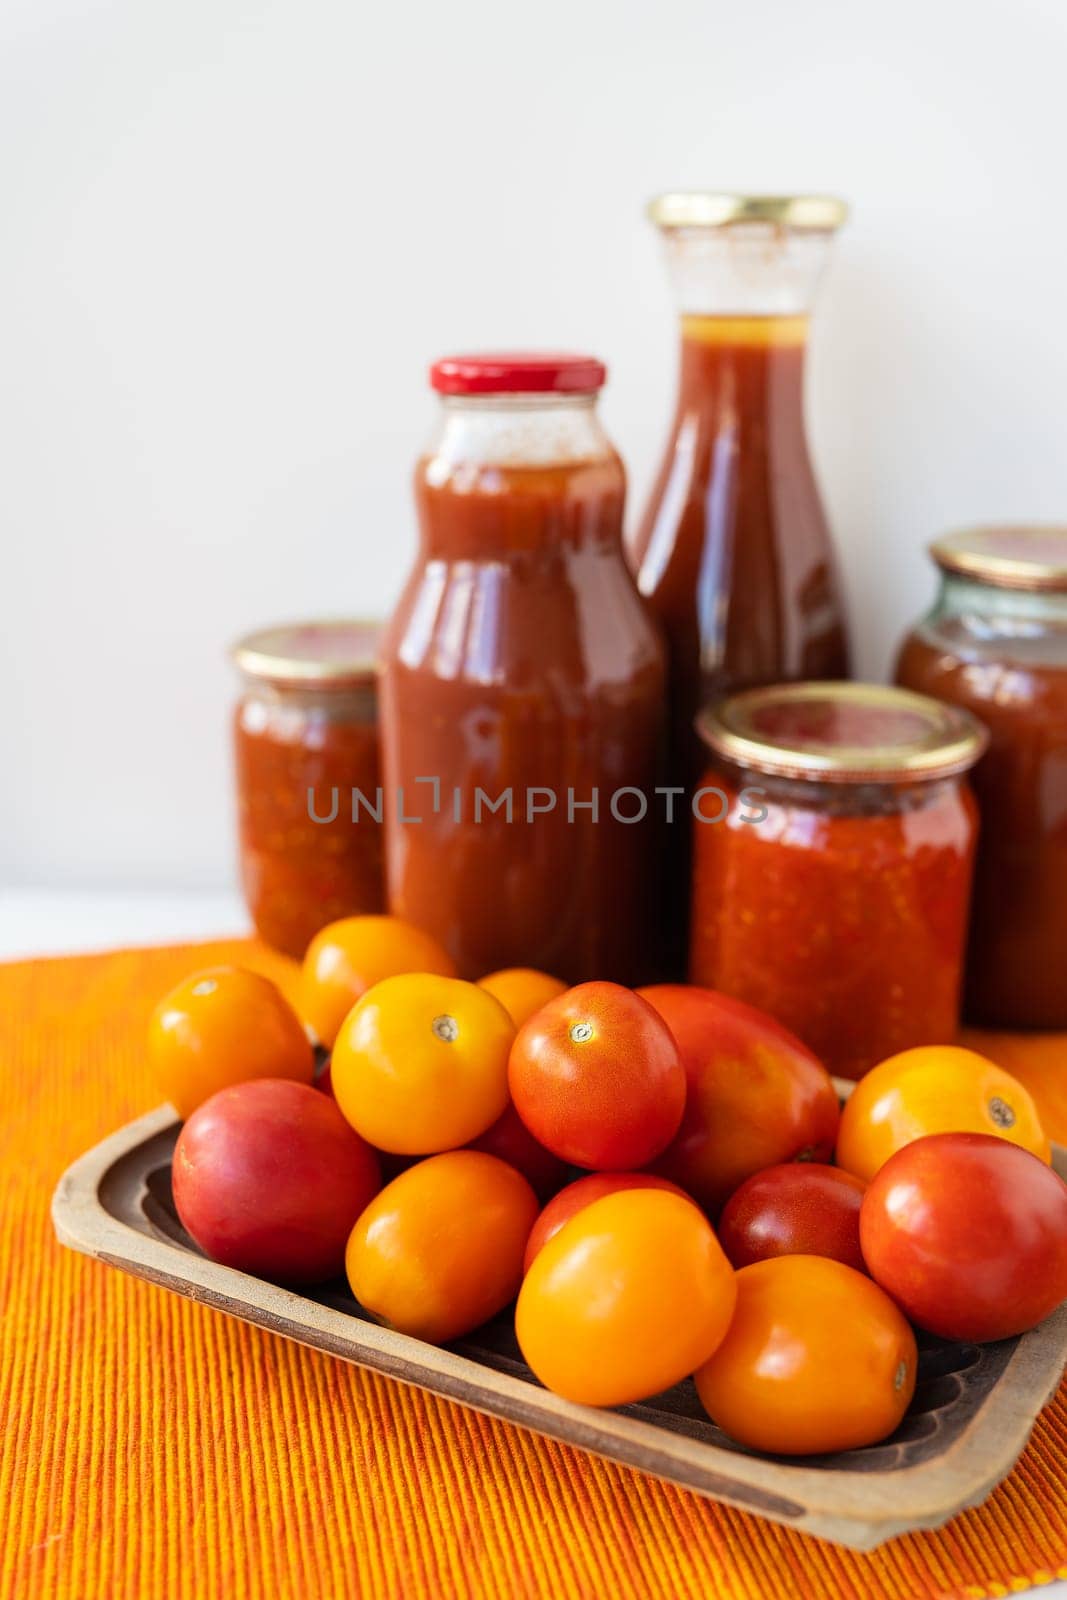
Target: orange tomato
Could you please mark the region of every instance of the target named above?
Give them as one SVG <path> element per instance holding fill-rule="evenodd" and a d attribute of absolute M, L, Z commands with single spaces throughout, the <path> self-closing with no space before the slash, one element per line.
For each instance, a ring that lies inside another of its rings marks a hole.
<path fill-rule="evenodd" d="M 218 966 L 199 971 L 186 978 L 158 1003 L 148 1025 L 148 1051 L 157 1087 L 183 1119 L 219 1090 L 256 1078 L 286 1079 L 311 1084 L 314 1065 L 313 1049 L 301 1022 L 275 985 L 263 975 L 237 966 Z"/>
<path fill-rule="evenodd" d="M 994 1135 L 1027 1149 L 1048 1164 L 1052 1153 L 1031 1095 L 1018 1081 L 983 1056 L 958 1046 L 932 1046 L 910 1049 L 886 1060 L 861 1079 L 843 1108 L 836 1149 L 837 1164 L 868 1182 L 895 1152 L 919 1137 L 941 1132 L 974 1132 Z"/>
<path fill-rule="evenodd" d="M 515 1029 L 505 1009 L 494 997 L 473 984 L 452 978 L 420 973 L 387 978 L 368 991 L 347 1016 L 336 1039 L 331 1060 L 332 1093 L 348 1122 L 375 1148 L 397 1155 L 424 1155 L 456 1148 L 480 1136 L 502 1115 L 508 1103 L 507 1062 Z"/>
<path fill-rule="evenodd" d="M 598 1406 L 615 1406 L 644 1399 L 682 1380 L 708 1359 L 727 1331 L 735 1301 L 734 1275 L 706 1219 L 688 1199 L 664 1190 L 642 1188 L 609 1194 L 578 1211 L 541 1249 L 523 1281 L 516 1310 L 516 1334 L 525 1359 L 539 1380 L 549 1389 L 570 1400 Z"/>
<path fill-rule="evenodd" d="M 494 995 L 505 1007 L 517 1028 L 521 1027 L 532 1015 L 548 1002 L 566 991 L 567 985 L 554 977 L 532 968 L 508 968 L 494 972 L 478 980 L 478 985 Z"/>
<path fill-rule="evenodd" d="M 710 1359 L 694 1373 L 699 1397 L 711 1417 L 731 1437 L 750 1448 L 774 1454 L 819 1454 L 867 1446 L 887 1437 L 898 1425 L 914 1393 L 917 1365 L 916 1339 L 902 1313 L 872 1279 L 827 1256 L 779 1256 L 745 1267 L 736 1274 L 737 1302 L 729 1331 Z"/>
<path fill-rule="evenodd" d="M 301 974 L 302 1011 L 324 1047 L 331 1048 L 345 1016 L 368 989 L 383 979 L 405 973 L 422 972 L 454 976 L 457 969 L 446 951 L 429 935 L 397 916 L 369 915 L 341 919 L 326 926 L 314 937 L 304 956 Z"/>
<path fill-rule="evenodd" d="M 485 1153 L 464 1150 L 445 1153 L 418 1163 L 396 1178 L 372 1200 L 352 1230 L 346 1253 L 346 1271 L 353 1294 L 367 1312 L 394 1329 L 438 1344 L 458 1338 L 500 1312 L 514 1296 L 521 1280 L 524 1244 L 537 1212 L 537 1200 L 524 1178 L 505 1163 Z"/>

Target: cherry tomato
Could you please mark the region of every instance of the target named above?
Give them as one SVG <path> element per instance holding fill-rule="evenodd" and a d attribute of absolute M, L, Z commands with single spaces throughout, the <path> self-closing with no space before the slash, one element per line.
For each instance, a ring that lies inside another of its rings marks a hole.
<path fill-rule="evenodd" d="M 148 1029 L 148 1049 L 158 1089 L 184 1119 L 221 1088 L 256 1078 L 284 1078 L 310 1084 L 315 1061 L 311 1045 L 299 1018 L 274 984 L 266 977 L 238 966 L 218 966 L 193 973 L 163 998 L 153 1012 Z"/>
<path fill-rule="evenodd" d="M 722 1247 L 736 1269 L 764 1259 L 786 1255 L 815 1255 L 833 1258 L 861 1272 L 866 1270 L 859 1239 L 859 1213 L 866 1185 L 850 1174 L 824 1164 L 795 1162 L 770 1167 L 746 1180 L 733 1194 L 719 1217 L 718 1234 Z"/>
<path fill-rule="evenodd" d="M 504 1005 L 516 1027 L 520 1027 L 544 1005 L 565 992 L 568 985 L 557 979 L 535 969 L 525 968 L 510 968 L 497 971 L 478 980 L 479 986 L 488 990 Z"/>
<path fill-rule="evenodd" d="M 537 1212 L 537 1199 L 524 1178 L 501 1160 L 481 1152 L 465 1150 L 444 1153 L 418 1163 L 393 1180 L 366 1209 L 352 1231 L 345 1263 L 353 1294 L 366 1311 L 391 1328 L 436 1343 L 455 1340 L 493 1317 L 512 1300 L 521 1282 L 524 1244 Z"/>
<path fill-rule="evenodd" d="M 682 1380 L 709 1357 L 727 1331 L 735 1301 L 734 1275 L 706 1219 L 689 1200 L 669 1192 L 645 1188 L 609 1194 L 580 1210 L 539 1252 L 523 1282 L 516 1310 L 516 1335 L 527 1363 L 544 1386 L 568 1399 L 597 1406 L 614 1406 L 647 1398 Z"/>
<path fill-rule="evenodd" d="M 874 1067 L 857 1085 L 844 1106 L 837 1143 L 837 1164 L 869 1182 L 887 1159 L 912 1140 L 930 1134 L 945 1132 L 973 1132 L 994 1135 L 1033 1152 L 1048 1164 L 1052 1152 L 1029 1091 L 998 1066 L 973 1051 L 953 1046 L 930 1046 L 907 1050 Z"/>
<path fill-rule="evenodd" d="M 736 1273 L 737 1305 L 728 1333 L 708 1362 L 694 1374 L 699 1397 L 711 1417 L 732 1438 L 756 1451 L 788 1455 L 834 1452 L 871 1445 L 895 1431 L 914 1393 L 917 1365 L 916 1341 L 907 1321 L 888 1296 L 871 1279 L 840 1262 L 823 1257 L 798 1255 L 760 1261 Z"/>
<path fill-rule="evenodd" d="M 525 1126 L 511 1103 L 488 1130 L 471 1142 L 470 1147 L 497 1156 L 522 1173 L 542 1202 L 557 1191 L 566 1179 L 567 1165 L 540 1144 Z"/>
<path fill-rule="evenodd" d="M 694 985 L 655 985 L 638 991 L 662 1016 L 676 1038 L 688 1083 L 685 1113 L 677 1136 L 655 1164 L 655 1170 L 676 1182 L 713 1215 L 746 1178 L 768 1166 L 799 1159 L 826 1162 L 832 1152 L 840 1115 L 837 1096 L 831 1077 L 807 1047 L 767 1015 L 741 1002 Z"/>
<path fill-rule="evenodd" d="M 944 1338 L 979 1342 L 1007 1338 L 1033 1327 L 1067 1298 L 1067 1184 L 1035 1155 L 1001 1138 L 977 1133 L 945 1133 L 914 1140 L 889 1159 L 872 1180 L 861 1207 L 860 1240 L 870 1273 L 915 1324 Z"/>
<path fill-rule="evenodd" d="M 610 982 L 582 983 L 544 1006 L 519 1030 L 510 1054 L 509 1076 L 512 1098 L 521 1118 L 539 1142 L 566 1161 L 594 1169 L 623 1170 L 644 1165 L 662 1151 L 677 1130 L 685 1103 L 685 1075 L 670 1031 L 651 1007 L 629 990 Z"/>
<path fill-rule="evenodd" d="M 350 1012 L 337 1035 L 330 1063 L 333 1095 L 348 1121 L 367 1141 L 381 1150 L 401 1155 L 421 1155 L 456 1148 L 483 1134 L 503 1113 L 508 1103 L 507 1062 L 515 1027 L 501 1004 L 487 992 L 462 980 L 428 974 L 409 974 L 385 979 L 368 992 Z"/>
<path fill-rule="evenodd" d="M 182 1224 L 201 1249 L 213 1259 L 238 1270 L 294 1284 L 317 1283 L 338 1275 L 343 1269 L 346 1242 L 354 1222 L 378 1190 L 380 1179 L 376 1155 L 345 1121 L 333 1101 L 308 1085 L 274 1079 L 250 1081 L 221 1090 L 193 1112 L 180 1133 L 174 1152 L 172 1178 L 175 1205 Z"/>
<path fill-rule="evenodd" d="M 540 1213 L 528 1239 L 524 1261 L 524 1271 L 528 1271 L 534 1259 L 541 1249 L 571 1218 L 588 1205 L 608 1194 L 634 1189 L 658 1189 L 672 1192 L 687 1200 L 685 1193 L 667 1180 L 647 1172 L 612 1173 L 596 1172 L 570 1183 L 552 1198 Z"/>
<path fill-rule="evenodd" d="M 311 942 L 304 956 L 301 978 L 302 1010 L 323 1046 L 331 1048 L 344 1018 L 366 991 L 385 978 L 408 973 L 428 973 L 455 977 L 456 967 L 447 953 L 431 936 L 396 916 L 366 915 L 342 919 L 325 926 Z"/>

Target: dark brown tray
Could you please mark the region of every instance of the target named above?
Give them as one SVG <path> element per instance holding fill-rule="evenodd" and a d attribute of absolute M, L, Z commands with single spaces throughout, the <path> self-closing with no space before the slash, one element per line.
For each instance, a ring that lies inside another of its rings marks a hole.
<path fill-rule="evenodd" d="M 736 1446 L 708 1420 L 689 1381 L 646 1403 L 604 1412 L 567 1402 L 541 1388 L 521 1360 L 508 1317 L 502 1317 L 459 1345 L 442 1349 L 384 1328 L 367 1318 L 341 1282 L 313 1294 L 299 1294 L 211 1262 L 196 1249 L 177 1221 L 170 1192 L 170 1161 L 179 1125 L 164 1107 L 121 1130 L 76 1162 L 60 1181 L 51 1209 L 57 1236 L 67 1246 L 263 1328 L 757 1514 L 858 1549 L 870 1548 L 903 1531 L 940 1525 L 964 1507 L 979 1503 L 1010 1470 L 1026 1442 L 1038 1412 L 1056 1389 L 1067 1357 L 1067 1305 L 1022 1338 L 979 1347 L 928 1340 L 921 1350 L 919 1380 L 913 1404 L 897 1433 L 881 1445 L 833 1456 L 800 1460 L 761 1457 Z M 1056 1169 L 1067 1175 L 1065 1152 L 1055 1150 Z"/>

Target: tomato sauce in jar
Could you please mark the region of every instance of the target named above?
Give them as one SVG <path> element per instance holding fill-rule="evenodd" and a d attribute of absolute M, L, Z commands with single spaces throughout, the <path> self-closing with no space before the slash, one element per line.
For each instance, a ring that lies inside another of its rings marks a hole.
<path fill-rule="evenodd" d="M 977 862 L 965 991 L 967 1020 L 995 1028 L 1067 1029 L 1067 527 L 975 528 L 937 541 L 930 550 L 943 575 L 936 607 L 906 637 L 897 664 L 897 680 L 906 686 L 968 709 L 988 727 L 991 745 L 972 776 L 982 820 Z"/>
<path fill-rule="evenodd" d="M 257 934 L 272 946 L 298 959 L 321 927 L 343 916 L 382 911 L 384 903 L 376 673 L 380 626 L 374 622 L 311 622 L 263 630 L 242 639 L 232 652 L 244 686 L 233 720 L 241 881 Z"/>
<path fill-rule="evenodd" d="M 596 417 L 595 398 L 605 375 L 600 363 L 584 357 L 476 357 L 440 361 L 431 375 L 444 407 L 439 436 L 416 470 L 415 487 L 421 551 L 390 626 L 383 653 L 382 700 L 389 908 L 438 937 L 468 979 L 502 967 L 531 965 L 572 983 L 593 977 L 635 982 L 646 973 L 655 936 L 649 912 L 656 883 L 656 798 L 663 723 L 665 671 L 662 644 L 622 558 L 621 527 L 625 487 L 623 467 Z"/>
<path fill-rule="evenodd" d="M 964 776 L 984 747 L 984 731 L 969 714 L 899 690 L 848 684 L 805 684 L 750 691 L 724 701 L 698 718 L 698 729 L 711 753 L 703 784 L 723 791 L 724 801 L 701 812 L 723 820 L 695 824 L 690 979 L 764 1009 L 805 1041 L 833 1072 L 854 1079 L 885 1058 L 910 1046 L 949 1041 L 956 1035 L 977 822 L 976 809 Z"/>

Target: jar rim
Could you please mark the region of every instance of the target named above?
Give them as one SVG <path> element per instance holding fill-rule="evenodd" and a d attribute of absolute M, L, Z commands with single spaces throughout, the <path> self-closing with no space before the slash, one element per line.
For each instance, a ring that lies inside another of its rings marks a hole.
<path fill-rule="evenodd" d="M 989 741 L 985 728 L 969 712 L 908 690 L 874 684 L 839 682 L 803 682 L 745 690 L 703 709 L 694 721 L 698 734 L 714 753 L 740 767 L 794 779 L 844 784 L 933 780 L 964 773 L 981 757 Z"/>
<path fill-rule="evenodd" d="M 660 229 L 715 228 L 745 223 L 767 223 L 801 231 L 824 232 L 835 231 L 845 223 L 849 214 L 848 203 L 837 197 L 823 194 L 785 195 L 748 194 L 714 191 L 672 191 L 657 196 L 648 203 L 647 216 Z"/>
<path fill-rule="evenodd" d="M 246 677 L 278 685 L 339 688 L 372 684 L 376 679 L 383 624 L 379 618 L 335 618 L 277 624 L 256 630 L 240 638 L 230 649 L 230 658 Z"/>
<path fill-rule="evenodd" d="M 929 547 L 931 557 L 943 572 L 972 579 L 993 587 L 1038 592 L 1067 593 L 1067 524 L 1033 522 L 979 525 L 953 531 L 934 541 Z"/>

